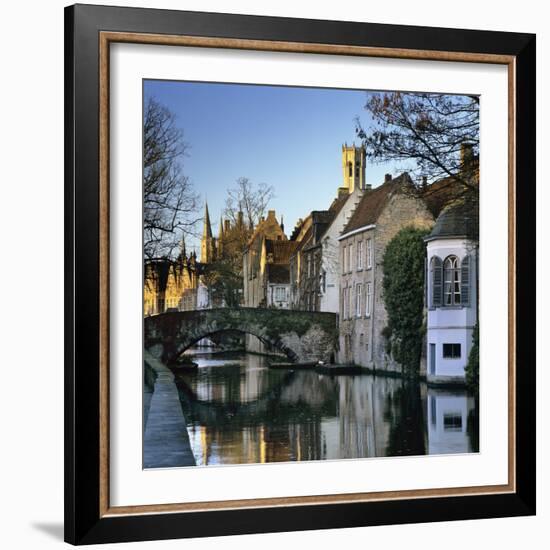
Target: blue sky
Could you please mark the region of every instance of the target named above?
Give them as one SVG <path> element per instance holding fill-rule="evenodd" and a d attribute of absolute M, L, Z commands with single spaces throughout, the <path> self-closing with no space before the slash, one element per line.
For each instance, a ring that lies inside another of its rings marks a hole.
<path fill-rule="evenodd" d="M 369 121 L 364 106 L 367 97 L 365 91 L 336 89 L 146 80 L 144 84 L 145 101 L 150 96 L 172 110 L 189 146 L 189 153 L 184 162 L 184 172 L 190 179 L 202 199 L 207 199 L 215 236 L 225 201 L 226 190 L 233 187 L 238 177 L 247 177 L 255 183 L 267 183 L 275 188 L 275 197 L 270 206 L 275 209 L 278 219 L 283 214 L 287 235 L 291 232 L 297 220 L 306 217 L 311 210 L 327 209 L 342 183 L 341 147 L 344 142 L 360 144 L 355 135 L 354 117 L 360 116 L 363 125 L 368 127 Z M 367 164 L 366 181 L 375 187 L 383 181 L 385 172 L 396 173 L 396 166 Z"/>

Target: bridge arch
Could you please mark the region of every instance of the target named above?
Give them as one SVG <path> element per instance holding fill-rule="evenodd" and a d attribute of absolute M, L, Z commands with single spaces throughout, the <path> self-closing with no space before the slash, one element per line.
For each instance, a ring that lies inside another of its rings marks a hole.
<path fill-rule="evenodd" d="M 256 337 L 263 343 L 286 355 L 289 360 L 295 362 L 298 360 L 297 355 L 293 350 L 284 345 L 284 344 L 279 338 L 266 338 L 266 336 L 261 334 L 257 334 L 243 328 L 235 329 L 237 328 L 223 329 L 219 329 L 213 332 L 206 333 L 201 336 L 194 336 L 188 340 L 176 343 L 174 352 L 169 359 L 174 359 L 178 357 L 188 349 L 192 347 L 204 338 L 208 338 L 217 334 L 221 334 L 225 332 L 238 332 L 242 334 L 250 334 Z"/>
<path fill-rule="evenodd" d="M 171 362 L 185 350 L 201 339 L 209 335 L 228 330 L 243 332 L 251 334 L 282 352 L 294 362 L 328 361 L 337 343 L 337 321 L 336 314 L 324 312 L 308 312 L 278 309 L 248 308 L 220 308 L 166 313 L 144 318 L 144 347 L 156 357 L 164 362 Z"/>

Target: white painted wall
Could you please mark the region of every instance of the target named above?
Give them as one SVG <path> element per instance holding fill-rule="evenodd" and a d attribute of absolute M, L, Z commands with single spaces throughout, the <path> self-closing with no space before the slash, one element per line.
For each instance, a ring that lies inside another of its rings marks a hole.
<path fill-rule="evenodd" d="M 474 399 L 465 395 L 455 395 L 439 390 L 429 389 L 427 400 L 428 449 L 430 454 L 466 453 L 471 452 L 471 444 L 467 432 L 467 425 L 468 413 L 474 408 Z"/>
<path fill-rule="evenodd" d="M 428 346 L 427 369 L 428 376 L 457 376 L 464 377 L 464 371 L 472 344 L 472 336 L 477 314 L 476 306 L 477 290 L 475 285 L 476 277 L 476 250 L 473 242 L 465 239 L 439 239 L 427 242 L 428 280 L 428 308 L 427 341 Z M 430 269 L 430 264 L 432 257 L 437 256 L 443 261 L 450 255 L 458 256 L 459 264 L 466 255 L 470 255 L 470 294 L 468 306 L 431 308 L 432 284 Z M 443 343 L 456 343 L 461 345 L 461 355 L 459 359 L 443 358 Z M 432 372 L 432 348 L 430 344 L 435 344 L 435 372 Z"/>
<path fill-rule="evenodd" d="M 339 245 L 338 238 L 349 220 L 359 202 L 363 192 L 357 187 L 354 192 L 349 196 L 346 202 L 325 233 L 322 240 L 322 258 L 321 269 L 325 271 L 326 277 L 325 292 L 321 294 L 320 301 L 320 311 L 339 313 L 339 281 L 341 270 L 339 256 Z"/>

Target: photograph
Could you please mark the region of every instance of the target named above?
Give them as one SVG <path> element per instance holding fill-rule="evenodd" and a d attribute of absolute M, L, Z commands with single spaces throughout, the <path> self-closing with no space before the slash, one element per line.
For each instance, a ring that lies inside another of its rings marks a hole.
<path fill-rule="evenodd" d="M 479 264 L 480 96 L 474 95 L 396 90 L 373 90 L 194 81 L 143 79 L 142 126 L 143 156 L 143 469 L 480 453 L 479 422 Z"/>

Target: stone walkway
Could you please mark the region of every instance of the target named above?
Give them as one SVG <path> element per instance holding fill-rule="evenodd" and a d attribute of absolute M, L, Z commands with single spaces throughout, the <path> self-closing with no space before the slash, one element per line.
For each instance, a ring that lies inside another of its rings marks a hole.
<path fill-rule="evenodd" d="M 172 372 L 159 361 L 145 351 L 144 360 L 156 372 L 156 378 L 150 404 L 144 436 L 143 453 L 143 468 L 162 468 L 188 466 L 196 465 L 190 444 L 184 416 L 182 411 L 178 393 Z"/>

